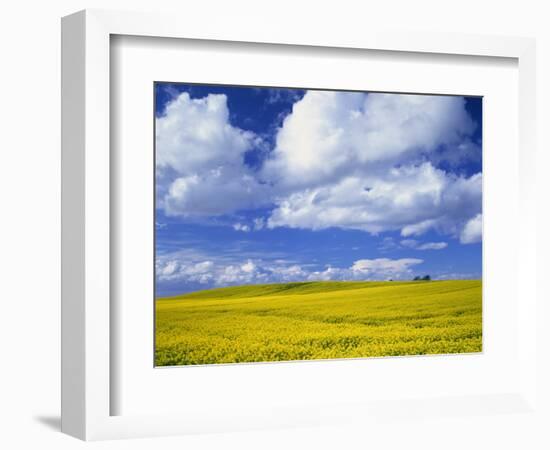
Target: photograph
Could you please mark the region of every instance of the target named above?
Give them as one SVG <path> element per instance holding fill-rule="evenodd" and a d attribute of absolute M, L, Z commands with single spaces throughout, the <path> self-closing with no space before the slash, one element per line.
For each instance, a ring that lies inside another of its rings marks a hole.
<path fill-rule="evenodd" d="M 154 367 L 477 353 L 482 352 L 482 167 L 483 97 L 471 96 L 318 89 L 314 87 L 266 87 L 159 81 L 154 83 L 154 228 Z"/>

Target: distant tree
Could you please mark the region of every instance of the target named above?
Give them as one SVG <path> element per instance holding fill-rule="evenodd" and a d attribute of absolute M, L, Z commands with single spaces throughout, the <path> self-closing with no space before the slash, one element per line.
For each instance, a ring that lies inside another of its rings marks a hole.
<path fill-rule="evenodd" d="M 419 276 L 415 276 L 413 279 L 413 281 L 430 281 L 431 279 L 430 275 L 426 275 L 423 277 Z"/>

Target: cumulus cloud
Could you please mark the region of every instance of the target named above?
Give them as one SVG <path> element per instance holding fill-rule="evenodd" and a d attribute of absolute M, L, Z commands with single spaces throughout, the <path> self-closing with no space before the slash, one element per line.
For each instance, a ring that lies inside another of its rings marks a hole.
<path fill-rule="evenodd" d="M 314 91 L 307 91 L 303 97 L 298 98 L 276 134 L 274 147 L 258 172 L 245 165 L 245 153 L 264 144 L 257 135 L 230 125 L 226 95 L 212 95 L 194 100 L 186 93 L 181 94 L 168 104 L 164 113 L 157 121 L 157 204 L 167 216 L 196 217 L 218 216 L 262 207 L 271 209 L 266 218 L 258 218 L 239 231 L 259 230 L 263 228 L 290 227 L 316 230 L 333 227 L 361 230 L 374 234 L 398 230 L 404 238 L 420 236 L 430 230 L 455 237 L 464 243 L 475 242 L 475 217 L 481 213 L 481 173 L 466 177 L 446 171 L 439 164 L 456 165 L 464 158 L 478 158 L 481 150 L 471 139 L 475 126 L 465 108 L 463 97 Z"/>
<path fill-rule="evenodd" d="M 420 235 L 431 229 L 447 234 L 456 235 L 471 215 L 479 211 L 481 203 L 481 174 L 467 178 L 463 178 L 447 174 L 428 163 L 419 166 L 392 168 L 377 178 L 370 175 L 345 177 L 333 184 L 294 192 L 279 201 L 268 220 L 268 226 L 272 228 L 284 226 L 295 228 L 320 229 L 334 227 L 363 230 L 374 234 L 392 230 L 400 230 L 403 237 Z"/>
<path fill-rule="evenodd" d="M 364 230 L 374 234 L 399 229 L 404 237 L 421 235 L 431 229 L 458 237 L 469 218 L 481 209 L 481 173 L 465 178 L 436 167 L 430 157 L 437 153 L 437 160 L 441 162 L 445 154 L 454 155 L 466 146 L 470 152 L 475 151 L 470 139 L 475 127 L 466 110 L 462 97 L 426 96 L 310 91 L 293 108 L 292 112 L 285 120 L 277 136 L 275 149 L 263 168 L 262 175 L 276 187 L 276 207 L 267 221 L 270 228 L 286 226 L 295 228 L 318 229 L 333 227 Z"/>
<path fill-rule="evenodd" d="M 251 229 L 249 225 L 239 223 L 235 223 L 233 226 L 234 230 L 236 231 L 249 232 Z"/>
<path fill-rule="evenodd" d="M 260 217 L 257 217 L 252 220 L 251 224 L 245 224 L 238 222 L 233 224 L 233 229 L 236 231 L 248 232 L 253 231 L 257 231 L 262 230 L 265 226 L 265 222 L 264 218 Z"/>
<path fill-rule="evenodd" d="M 482 237 L 482 214 L 478 214 L 468 221 L 465 226 L 460 235 L 460 242 L 466 244 L 480 242 Z"/>
<path fill-rule="evenodd" d="M 280 260 L 270 261 L 249 259 L 245 261 L 230 260 L 217 260 L 193 261 L 181 259 L 176 254 L 163 256 L 157 260 L 157 281 L 161 283 L 177 281 L 187 283 L 197 283 L 206 287 L 215 287 L 233 285 L 302 281 L 363 280 L 409 279 L 413 272 L 413 267 L 422 263 L 422 259 L 413 258 L 391 259 L 385 258 L 356 260 L 350 267 L 337 267 L 327 266 L 322 269 L 312 270 L 309 266 L 305 266 Z"/>
<path fill-rule="evenodd" d="M 265 189 L 258 181 L 256 176 L 244 163 L 244 154 L 261 143 L 261 139 L 252 132 L 242 130 L 230 124 L 226 96 L 211 94 L 203 98 L 193 99 L 185 91 L 168 103 L 162 116 L 156 119 L 156 151 L 157 205 L 162 208 L 167 216 L 214 216 L 231 213 L 237 210 L 258 207 L 266 200 Z"/>
<path fill-rule="evenodd" d="M 287 116 L 277 136 L 273 157 L 266 164 L 264 171 L 267 177 L 289 186 L 301 186 L 308 187 L 333 181 L 356 171 L 365 172 L 365 167 L 370 172 L 377 169 L 377 164 L 390 165 L 397 162 L 401 164 L 408 159 L 416 157 L 420 153 L 433 152 L 443 145 L 458 145 L 473 131 L 475 126 L 465 109 L 463 98 L 448 96 L 405 95 L 322 91 L 308 91 L 300 101 L 294 104 L 292 113 Z"/>
<path fill-rule="evenodd" d="M 206 284 L 212 282 L 214 274 L 213 271 L 214 263 L 211 261 L 204 261 L 197 263 L 186 264 L 176 259 L 171 259 L 167 261 L 157 261 L 156 268 L 157 279 L 160 281 L 165 281 L 182 280 Z"/>

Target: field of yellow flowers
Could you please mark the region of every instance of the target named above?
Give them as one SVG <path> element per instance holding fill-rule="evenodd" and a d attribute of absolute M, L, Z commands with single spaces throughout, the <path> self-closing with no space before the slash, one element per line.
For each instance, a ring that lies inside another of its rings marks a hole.
<path fill-rule="evenodd" d="M 157 366 L 164 366 L 367 357 L 476 352 L 482 351 L 482 286 L 480 280 L 452 280 L 424 282 L 313 282 L 241 286 L 201 291 L 176 297 L 156 299 L 155 361 Z"/>

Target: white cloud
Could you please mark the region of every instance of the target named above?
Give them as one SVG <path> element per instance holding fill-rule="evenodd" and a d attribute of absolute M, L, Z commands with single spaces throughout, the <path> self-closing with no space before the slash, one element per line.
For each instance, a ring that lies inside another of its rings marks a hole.
<path fill-rule="evenodd" d="M 385 280 L 390 278 L 397 279 L 409 279 L 413 273 L 412 267 L 422 263 L 422 259 L 413 258 L 391 259 L 386 258 L 357 260 L 349 267 L 340 268 L 328 266 L 321 270 L 313 270 L 308 266 L 288 262 L 281 260 L 270 261 L 249 259 L 240 262 L 235 260 L 208 260 L 197 262 L 180 258 L 177 254 L 172 254 L 157 259 L 157 279 L 159 283 L 175 282 L 179 285 L 189 283 L 197 283 L 209 287 L 216 287 L 232 285 L 302 281 L 339 280 Z"/>
<path fill-rule="evenodd" d="M 307 270 L 303 269 L 299 264 L 295 264 L 289 265 L 283 263 L 283 264 L 270 265 L 269 271 L 272 273 L 271 280 L 278 282 L 289 282 L 296 281 L 307 280 L 310 274 Z"/>
<path fill-rule="evenodd" d="M 421 244 L 416 248 L 419 250 L 439 250 L 444 249 L 449 245 L 445 242 L 430 242 L 422 244 Z"/>
<path fill-rule="evenodd" d="M 254 174 L 244 163 L 244 154 L 262 141 L 254 133 L 242 130 L 230 124 L 226 95 L 211 95 L 198 99 L 191 99 L 188 93 L 182 93 L 167 104 L 164 114 L 156 120 L 156 160 L 157 182 L 157 204 L 169 216 L 214 216 L 233 212 L 237 210 L 257 207 L 266 200 L 265 189 L 258 181 Z"/>
<path fill-rule="evenodd" d="M 174 260 L 169 260 L 171 261 L 167 261 L 163 266 L 157 267 L 157 275 L 158 275 L 160 279 L 170 279 L 171 276 L 175 273 L 179 266 L 178 262 Z"/>
<path fill-rule="evenodd" d="M 278 181 L 287 186 L 309 187 L 330 182 L 358 171 L 362 173 L 377 171 L 377 164 L 391 165 L 396 162 L 402 163 L 420 153 L 433 152 L 443 145 L 458 145 L 474 130 L 474 125 L 464 107 L 464 99 L 460 97 L 442 96 L 379 94 L 370 94 L 343 92 L 308 91 L 302 100 L 294 104 L 292 113 L 287 116 L 277 136 L 273 158 L 265 165 L 264 172 L 267 178 Z"/>
<path fill-rule="evenodd" d="M 376 178 L 366 174 L 362 177 L 345 177 L 332 184 L 316 188 L 300 190 L 281 199 L 268 220 L 268 226 L 272 228 L 284 226 L 295 228 L 320 229 L 332 227 L 361 230 L 376 233 L 392 230 L 401 230 L 402 236 L 420 235 L 433 228 L 445 234 L 457 235 L 468 217 L 478 212 L 481 202 L 481 175 L 464 178 L 449 175 L 427 163 L 417 166 L 411 166 L 389 169 L 387 173 Z"/>
<path fill-rule="evenodd" d="M 464 227 L 460 235 L 460 242 L 466 244 L 480 242 L 482 237 L 482 214 L 480 213 L 468 221 Z"/>
<path fill-rule="evenodd" d="M 259 172 L 255 172 L 244 163 L 244 153 L 265 143 L 258 136 L 230 125 L 226 95 L 209 95 L 201 99 L 191 99 L 187 93 L 182 93 L 167 105 L 165 114 L 157 120 L 157 204 L 168 216 L 209 217 L 269 206 L 273 208 L 267 218 L 255 218 L 251 224 L 234 228 L 243 231 L 280 227 L 321 229 L 333 227 L 362 230 L 375 234 L 387 231 L 399 231 L 403 237 L 419 236 L 432 229 L 459 239 L 464 243 L 472 241 L 475 224 L 468 222 L 481 212 L 481 173 L 468 177 L 458 176 L 434 166 L 435 161 L 456 165 L 463 155 L 468 158 L 478 157 L 481 149 L 470 140 L 475 126 L 465 108 L 463 97 L 308 91 L 293 107 L 276 136 L 275 148 Z"/>
<path fill-rule="evenodd" d="M 440 161 L 447 155 L 456 159 L 461 147 L 475 152 L 469 137 L 475 128 L 465 108 L 463 97 L 427 96 L 310 91 L 294 107 L 277 135 L 276 147 L 261 173 L 275 185 L 276 206 L 268 220 L 268 226 L 319 229 L 334 227 L 363 230 L 374 234 L 399 229 L 404 237 L 421 235 L 431 229 L 458 237 L 467 220 L 481 210 L 481 173 L 467 178 L 451 174 L 435 167 L 426 158 L 432 153 Z"/>
<path fill-rule="evenodd" d="M 422 235 L 437 224 L 437 220 L 433 219 L 426 219 L 428 220 L 421 221 L 417 223 L 413 223 L 405 226 L 401 229 L 401 235 L 405 237 L 409 236 L 413 236 Z"/>
<path fill-rule="evenodd" d="M 262 217 L 258 217 L 260 218 L 255 218 L 253 222 L 254 224 L 254 230 L 262 230 L 265 226 L 265 219 Z"/>
<path fill-rule="evenodd" d="M 421 242 L 417 240 L 411 239 L 406 239 L 399 242 L 402 246 L 407 248 L 419 250 L 439 250 L 444 249 L 449 245 L 445 242 Z"/>
<path fill-rule="evenodd" d="M 202 284 L 213 282 L 213 275 L 212 271 L 215 264 L 211 261 L 204 261 L 196 263 L 185 264 L 176 259 L 171 259 L 166 261 L 157 261 L 157 266 L 156 271 L 158 280 L 163 281 L 185 280 L 189 282 L 196 282 Z"/>
<path fill-rule="evenodd" d="M 249 225 L 239 223 L 235 223 L 233 226 L 234 230 L 237 231 L 248 232 L 251 230 Z"/>
<path fill-rule="evenodd" d="M 246 273 L 252 273 L 256 269 L 256 265 L 250 260 L 248 260 L 245 264 L 241 265 L 241 270 Z"/>

